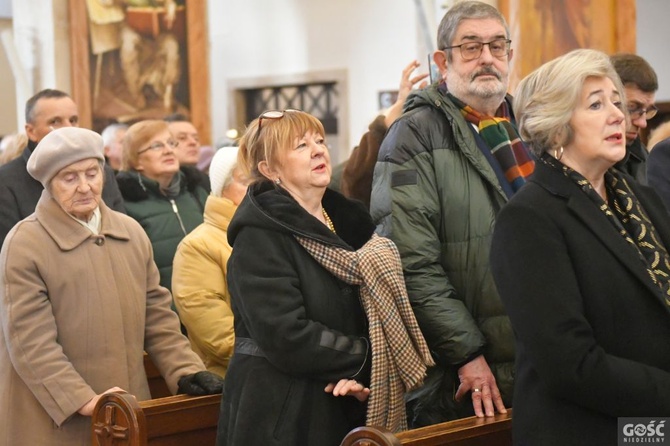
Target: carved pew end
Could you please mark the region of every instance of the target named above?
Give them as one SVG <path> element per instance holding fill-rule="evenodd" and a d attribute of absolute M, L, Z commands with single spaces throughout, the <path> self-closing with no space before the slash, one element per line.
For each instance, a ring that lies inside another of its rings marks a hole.
<path fill-rule="evenodd" d="M 205 446 L 215 444 L 217 425 L 221 399 L 221 395 L 196 396 L 180 395 L 138 402 L 134 396 L 124 392 L 112 392 L 101 397 L 94 410 L 92 422 L 92 445 L 97 446 L 159 446 L 181 444 L 189 444 Z"/>
<path fill-rule="evenodd" d="M 401 444 L 397 437 L 394 436 L 392 432 L 382 427 L 368 426 L 362 426 L 354 429 L 345 437 L 340 446 L 401 446 Z"/>

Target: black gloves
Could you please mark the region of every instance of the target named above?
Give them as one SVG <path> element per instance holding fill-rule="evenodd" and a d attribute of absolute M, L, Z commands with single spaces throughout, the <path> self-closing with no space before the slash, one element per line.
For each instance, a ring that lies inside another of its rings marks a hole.
<path fill-rule="evenodd" d="M 178 394 L 185 394 L 197 396 L 222 393 L 224 380 L 222 377 L 208 371 L 201 371 L 194 374 L 185 375 L 178 380 Z"/>

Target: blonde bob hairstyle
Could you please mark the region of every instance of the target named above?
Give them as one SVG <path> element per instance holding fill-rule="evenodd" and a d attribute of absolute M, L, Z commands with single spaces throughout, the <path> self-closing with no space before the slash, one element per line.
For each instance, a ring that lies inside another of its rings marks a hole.
<path fill-rule="evenodd" d="M 573 137 L 573 131 L 570 125 L 571 117 L 580 100 L 584 83 L 589 77 L 610 78 L 620 95 L 621 102 L 625 103 L 623 86 L 607 55 L 600 51 L 588 49 L 577 49 L 544 64 L 524 78 L 517 87 L 514 100 L 514 110 L 521 138 L 526 142 L 537 156 L 570 143 Z M 622 106 L 622 110 L 628 120 L 626 108 Z"/>
<path fill-rule="evenodd" d="M 296 141 L 308 132 L 313 132 L 325 137 L 325 132 L 322 123 L 315 117 L 305 112 L 296 110 L 281 111 L 282 116 L 277 118 L 269 117 L 257 118 L 250 123 L 239 143 L 238 166 L 249 179 L 254 183 L 269 179 L 259 171 L 259 163 L 265 161 L 271 170 L 275 166 L 281 166 L 285 153 L 295 148 Z M 260 133 L 258 129 L 260 119 Z"/>
<path fill-rule="evenodd" d="M 134 170 L 137 165 L 139 156 L 138 152 L 151 142 L 156 135 L 164 131 L 169 131 L 168 123 L 161 120 L 143 120 L 132 125 L 128 128 L 123 141 L 123 152 L 121 169 L 124 171 Z"/>

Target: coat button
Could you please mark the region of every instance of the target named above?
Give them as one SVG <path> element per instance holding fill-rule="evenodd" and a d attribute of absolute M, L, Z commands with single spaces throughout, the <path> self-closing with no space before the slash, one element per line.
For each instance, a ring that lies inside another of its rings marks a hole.
<path fill-rule="evenodd" d="M 95 242 L 96 245 L 101 246 L 104 244 L 104 239 L 102 238 L 97 238 Z"/>

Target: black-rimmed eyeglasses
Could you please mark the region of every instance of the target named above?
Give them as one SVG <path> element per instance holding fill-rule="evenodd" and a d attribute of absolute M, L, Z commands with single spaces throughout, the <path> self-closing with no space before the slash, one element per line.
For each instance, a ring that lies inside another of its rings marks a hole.
<path fill-rule="evenodd" d="M 165 142 L 160 141 L 156 141 L 147 147 L 137 152 L 138 156 L 139 155 L 150 150 L 156 152 L 165 150 L 168 147 L 172 149 L 178 147 L 179 143 L 176 139 L 170 139 Z"/>
<path fill-rule="evenodd" d="M 469 42 L 458 45 L 443 48 L 443 50 L 459 48 L 463 60 L 467 61 L 477 59 L 482 55 L 484 45 L 488 45 L 492 56 L 498 58 L 502 58 L 508 55 L 510 50 L 511 40 L 507 39 L 497 39 L 489 42 Z"/>
<path fill-rule="evenodd" d="M 647 108 L 638 107 L 636 108 L 628 108 L 628 112 L 631 119 L 634 120 L 638 119 L 644 115 L 646 119 L 651 119 L 657 114 L 658 110 L 656 106 L 652 105 Z"/>

